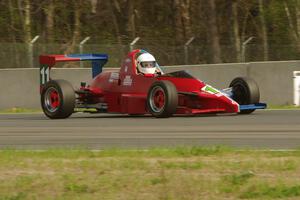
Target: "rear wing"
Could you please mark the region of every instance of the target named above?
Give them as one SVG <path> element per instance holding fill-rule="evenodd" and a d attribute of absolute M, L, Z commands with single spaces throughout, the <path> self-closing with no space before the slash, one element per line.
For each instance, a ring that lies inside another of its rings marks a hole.
<path fill-rule="evenodd" d="M 58 62 L 80 61 L 92 61 L 92 76 L 93 78 L 102 72 L 102 70 L 103 66 L 107 63 L 108 59 L 108 55 L 106 54 L 69 54 L 67 55 L 42 55 L 39 57 L 40 67 L 40 87 L 42 88 L 47 82 L 51 80 L 50 77 L 50 71 L 53 66 Z"/>

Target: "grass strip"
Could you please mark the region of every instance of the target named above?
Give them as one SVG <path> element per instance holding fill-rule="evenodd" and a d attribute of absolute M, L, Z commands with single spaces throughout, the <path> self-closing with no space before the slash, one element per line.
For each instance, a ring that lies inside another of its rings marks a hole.
<path fill-rule="evenodd" d="M 288 109 L 293 110 L 299 110 L 300 108 L 300 106 L 290 105 L 269 105 L 268 104 L 267 109 L 287 109 L 290 110 Z"/>
<path fill-rule="evenodd" d="M 32 109 L 26 108 L 14 107 L 9 109 L 4 109 L 0 110 L 0 113 L 5 114 L 10 113 L 14 114 L 12 113 L 39 113 L 43 111 L 40 109 Z"/>
<path fill-rule="evenodd" d="M 279 198 L 300 199 L 300 150 L 290 151 L 260 151 L 248 149 L 244 150 L 221 146 L 213 146 L 211 147 L 190 147 L 154 148 L 147 150 L 123 149 L 108 149 L 101 151 L 93 151 L 86 149 L 50 149 L 43 151 L 21 150 L 8 149 L 0 150 L 0 199 L 270 199 Z"/>

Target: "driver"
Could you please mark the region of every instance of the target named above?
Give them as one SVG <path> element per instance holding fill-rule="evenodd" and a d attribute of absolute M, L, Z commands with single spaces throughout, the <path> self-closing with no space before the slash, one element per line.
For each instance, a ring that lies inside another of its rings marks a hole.
<path fill-rule="evenodd" d="M 137 69 L 139 73 L 146 74 L 161 74 L 161 71 L 156 67 L 157 65 L 155 58 L 149 53 L 142 53 L 142 54 L 138 56 L 136 60 L 137 62 Z"/>

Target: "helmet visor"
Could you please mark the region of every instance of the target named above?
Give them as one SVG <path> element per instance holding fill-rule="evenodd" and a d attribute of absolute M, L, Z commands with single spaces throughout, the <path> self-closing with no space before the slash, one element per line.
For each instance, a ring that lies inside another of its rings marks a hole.
<path fill-rule="evenodd" d="M 154 68 L 155 66 L 155 61 L 147 61 L 145 62 L 141 62 L 141 66 L 144 68 Z"/>

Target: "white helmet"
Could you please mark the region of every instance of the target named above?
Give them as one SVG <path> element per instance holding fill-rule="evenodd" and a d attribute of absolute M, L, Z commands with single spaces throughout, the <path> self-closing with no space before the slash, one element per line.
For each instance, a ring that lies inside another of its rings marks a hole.
<path fill-rule="evenodd" d="M 154 57 L 150 54 L 148 53 L 144 53 L 140 55 L 139 55 L 137 59 L 137 67 L 139 72 L 146 74 L 155 74 L 156 68 L 156 61 Z"/>

